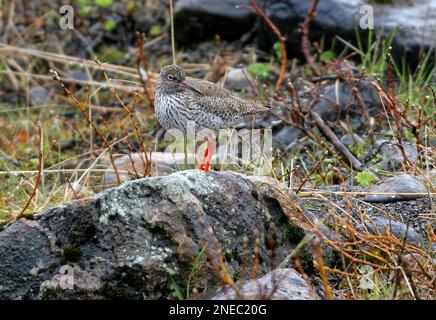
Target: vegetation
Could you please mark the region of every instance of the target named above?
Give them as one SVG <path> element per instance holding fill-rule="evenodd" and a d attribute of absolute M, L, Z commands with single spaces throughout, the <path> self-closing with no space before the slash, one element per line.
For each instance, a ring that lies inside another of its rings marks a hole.
<path fill-rule="evenodd" d="M 374 234 L 366 230 L 358 230 L 351 222 L 354 213 L 361 214 L 365 221 L 370 220 L 361 207 L 350 205 L 359 195 L 342 191 L 329 193 L 347 204 L 341 208 L 318 187 L 335 185 L 345 189 L 353 180 L 364 188 L 391 174 L 381 169 L 382 160 L 372 138 L 376 132 L 398 145 L 404 155 L 403 142 L 409 142 L 417 147 L 419 158 L 413 163 L 404 157 L 403 171 L 424 177 L 430 191 L 434 191 L 434 183 L 427 175 L 434 166 L 436 154 L 428 142 L 435 136 L 434 120 L 436 101 L 434 50 L 423 56 L 417 69 L 411 70 L 405 60 L 398 61 L 393 58 L 391 46 L 396 33 L 383 38 L 369 32 L 365 38 L 358 31 L 355 44 L 338 37 L 332 48 L 310 47 L 307 52 L 310 63 L 297 65 L 287 59 L 287 53 L 280 40 L 274 44 L 269 57 L 262 58 L 253 53 L 254 43 L 243 49 L 248 57 L 239 59 L 239 52 L 212 60 L 203 56 L 198 63 L 190 63 L 186 69 L 190 73 L 211 74 L 218 79 L 227 75 L 227 68 L 241 62 L 246 65 L 245 70 L 254 77 L 253 92 L 270 104 L 278 107 L 274 115 L 286 125 L 300 129 L 304 134 L 298 141 L 298 147 L 274 151 L 272 160 L 271 178 L 286 184 L 303 198 L 314 197 L 329 204 L 324 225 L 344 239 L 333 244 L 303 214 L 289 218 L 311 230 L 321 239 L 323 246 L 314 244 L 311 239 L 301 239 L 301 251 L 291 253 L 293 265 L 304 275 L 303 263 L 315 269 L 325 292 L 324 298 L 375 299 L 403 298 L 408 299 L 432 299 L 434 294 L 434 254 L 431 245 L 436 240 L 431 224 L 435 222 L 434 203 L 425 234 L 428 240 L 427 246 L 408 244 L 390 234 Z M 103 180 L 103 174 L 116 175 L 115 184 L 122 183 L 122 174 L 129 174 L 134 178 L 155 174 L 148 157 L 150 151 L 163 151 L 168 143 L 155 138 L 161 134 L 153 110 L 153 86 L 160 67 L 173 62 L 184 64 L 183 53 L 190 54 L 198 48 L 170 52 L 160 49 L 162 41 L 171 32 L 167 18 L 152 25 L 147 33 L 151 38 L 136 37 L 137 47 L 125 47 L 109 42 L 91 50 L 99 59 L 87 55 L 88 60 L 62 50 L 55 54 L 48 35 L 41 41 L 38 30 L 28 27 L 17 41 L 0 45 L 0 226 L 21 217 L 30 218 L 34 212 L 82 198 L 110 187 Z M 350 84 L 357 94 L 363 94 L 355 83 L 365 79 L 377 90 L 384 110 L 376 119 L 368 114 L 363 104 L 360 116 L 368 116 L 364 126 L 350 119 L 331 122 L 318 118 L 304 106 L 299 97 L 305 86 L 321 101 L 320 82 L 332 80 Z M 207 245 L 194 260 L 190 277 L 178 283 L 173 280 L 173 288 L 179 299 L 188 299 L 192 293 L 191 281 L 202 258 L 206 255 L 221 281 L 238 292 L 237 281 L 227 270 L 224 256 L 217 262 Z M 130 155 L 144 151 L 144 171 L 132 173 L 115 165 L 116 159 L 123 155 Z M 95 6 L 89 1 L 77 1 L 81 19 L 85 20 L 99 10 L 108 10 L 118 4 L 114 0 L 95 0 Z M 340 265 L 334 268 L 323 265 L 322 256 L 325 244 L 339 255 Z M 351 145 L 347 148 L 335 137 L 360 132 L 366 146 Z M 108 38 L 121 28 L 119 21 L 104 17 L 98 22 Z M 217 170 L 233 170 L 250 175 L 257 173 L 252 163 L 238 165 L 216 166 Z M 104 288 L 104 296 L 128 298 L 130 294 L 125 288 Z M 81 255 L 80 248 L 72 247 L 64 250 L 65 260 L 78 261 Z M 366 274 L 362 270 L 370 272 L 373 286 L 361 287 L 361 280 Z M 72 45 L 68 39 L 53 35 L 63 48 Z M 15 25 L 5 31 L 9 37 L 19 33 Z M 46 19 L 49 24 L 48 16 L 34 17 L 34 23 Z M 218 57 L 222 49 L 210 43 Z M 408 264 L 401 259 L 406 255 L 413 261 Z M 343 54 L 337 55 L 339 43 L 343 46 Z M 296 206 L 286 194 L 290 206 Z"/>

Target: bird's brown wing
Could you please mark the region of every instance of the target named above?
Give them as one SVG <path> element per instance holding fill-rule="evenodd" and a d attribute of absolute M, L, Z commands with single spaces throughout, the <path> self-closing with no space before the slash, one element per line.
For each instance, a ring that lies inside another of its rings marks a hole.
<path fill-rule="evenodd" d="M 188 77 L 187 76 L 186 80 L 190 83 L 197 89 L 201 92 L 203 96 L 210 96 L 224 98 L 233 96 L 231 92 L 227 89 L 223 88 L 216 84 L 212 82 L 204 80 Z"/>
<path fill-rule="evenodd" d="M 199 90 L 202 94 L 194 94 L 195 98 L 191 100 L 191 108 L 197 108 L 202 110 L 205 112 L 225 118 L 232 117 L 249 115 L 269 110 L 269 106 L 261 105 L 250 101 L 239 99 L 241 98 L 235 96 L 228 90 L 208 81 L 192 78 L 186 78 L 195 88 Z"/>

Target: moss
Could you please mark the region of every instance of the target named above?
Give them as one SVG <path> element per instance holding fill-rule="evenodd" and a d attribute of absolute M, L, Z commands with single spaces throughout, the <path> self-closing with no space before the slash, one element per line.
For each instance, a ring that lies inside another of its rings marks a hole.
<path fill-rule="evenodd" d="M 313 261 L 313 256 L 311 252 L 308 249 L 304 248 L 299 252 L 298 257 L 299 261 L 304 271 L 307 275 L 311 275 L 314 274 L 315 269 Z"/>
<path fill-rule="evenodd" d="M 285 234 L 287 239 L 293 243 L 298 243 L 305 238 L 305 233 L 303 229 L 295 224 L 290 222 L 289 221 L 286 228 L 286 232 Z"/>
<path fill-rule="evenodd" d="M 102 58 L 102 60 L 106 60 L 113 63 L 123 58 L 125 54 L 124 52 L 112 47 L 104 46 L 106 47 L 102 47 L 100 51 L 100 55 Z"/>
<path fill-rule="evenodd" d="M 63 249 L 64 256 L 66 260 L 72 262 L 76 262 L 80 260 L 81 255 L 81 251 L 79 247 L 71 246 L 72 247 L 67 247 Z"/>
<path fill-rule="evenodd" d="M 32 220 L 33 218 L 33 213 L 23 213 L 22 217 L 26 219 L 28 219 Z"/>
<path fill-rule="evenodd" d="M 231 252 L 227 251 L 224 253 L 224 256 L 225 260 L 229 262 L 233 260 L 233 256 Z"/>
<path fill-rule="evenodd" d="M 129 300 L 133 299 L 133 297 L 125 287 L 119 286 L 113 286 L 106 284 L 100 290 L 100 294 L 102 294 L 105 298 L 109 299 L 120 300 Z"/>

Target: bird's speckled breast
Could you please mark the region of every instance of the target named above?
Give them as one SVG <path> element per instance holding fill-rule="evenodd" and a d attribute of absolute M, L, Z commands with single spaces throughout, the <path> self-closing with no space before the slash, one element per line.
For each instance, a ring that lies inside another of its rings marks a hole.
<path fill-rule="evenodd" d="M 229 123 L 219 116 L 204 112 L 200 106 L 191 101 L 190 96 L 181 93 L 177 94 L 157 94 L 155 101 L 155 110 L 158 120 L 163 127 L 167 130 L 173 129 L 186 130 L 188 121 L 194 122 L 196 131 L 206 128 L 215 130 L 229 127 L 230 123 Z"/>

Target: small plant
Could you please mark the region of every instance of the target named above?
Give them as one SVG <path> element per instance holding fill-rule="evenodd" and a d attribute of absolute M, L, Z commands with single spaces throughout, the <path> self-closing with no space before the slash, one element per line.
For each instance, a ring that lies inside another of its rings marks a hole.
<path fill-rule="evenodd" d="M 202 258 L 205 254 L 205 248 L 204 246 L 201 250 L 193 263 L 192 268 L 187 281 L 187 283 L 185 295 L 182 290 L 175 280 L 173 279 L 171 284 L 171 288 L 173 289 L 179 300 L 184 300 L 189 298 L 190 296 L 191 286 L 190 288 L 192 278 L 196 272 L 199 264 Z"/>
<path fill-rule="evenodd" d="M 158 25 L 153 25 L 150 30 L 149 33 L 149 34 L 151 37 L 155 37 L 161 35 L 162 33 L 162 28 Z"/>
<path fill-rule="evenodd" d="M 369 186 L 373 184 L 377 181 L 377 179 L 375 175 L 369 172 L 363 171 L 365 172 L 361 172 L 356 175 L 355 179 L 360 185 L 365 186 Z"/>
<path fill-rule="evenodd" d="M 272 66 L 271 64 L 261 63 L 257 63 L 247 67 L 247 71 L 255 77 L 263 78 L 263 79 L 267 78 L 270 74 L 272 70 Z"/>
<path fill-rule="evenodd" d="M 116 29 L 117 25 L 117 24 L 114 20 L 109 18 L 109 19 L 105 21 L 104 26 L 105 30 L 109 32 L 110 32 Z"/>
<path fill-rule="evenodd" d="M 98 6 L 103 7 L 107 7 L 111 5 L 112 4 L 112 0 L 95 0 L 95 4 Z"/>
<path fill-rule="evenodd" d="M 280 42 L 276 42 L 275 44 L 274 42 L 273 48 L 275 55 L 279 61 L 282 60 L 283 56 L 283 52 Z"/>

